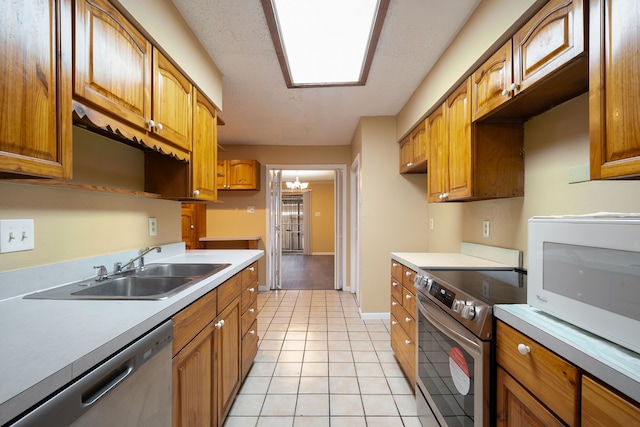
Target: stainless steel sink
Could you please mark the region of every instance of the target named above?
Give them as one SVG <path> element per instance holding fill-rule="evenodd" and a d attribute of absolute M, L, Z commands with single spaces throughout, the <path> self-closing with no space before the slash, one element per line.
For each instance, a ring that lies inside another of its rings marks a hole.
<path fill-rule="evenodd" d="M 179 291 L 194 280 L 189 277 L 143 277 L 130 276 L 116 278 L 103 283 L 94 285 L 72 293 L 71 295 L 81 297 L 85 296 L 96 297 L 111 297 L 115 299 L 146 299 L 150 297 L 154 299 L 165 298 Z"/>
<path fill-rule="evenodd" d="M 206 264 L 202 263 L 184 264 L 165 264 L 160 263 L 146 265 L 143 270 L 133 270 L 109 277 L 101 281 L 89 279 L 27 295 L 23 298 L 32 299 L 93 300 L 161 300 L 169 297 L 228 267 L 231 264 Z"/>

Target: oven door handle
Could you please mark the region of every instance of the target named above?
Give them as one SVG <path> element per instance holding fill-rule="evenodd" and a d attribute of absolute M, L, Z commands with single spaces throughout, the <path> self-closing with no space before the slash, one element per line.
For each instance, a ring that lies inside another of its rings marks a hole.
<path fill-rule="evenodd" d="M 451 318 L 432 302 L 422 295 L 418 294 L 418 302 L 417 306 L 419 310 L 433 326 L 453 340 L 457 342 L 474 357 L 482 357 L 482 347 L 477 343 L 478 339 L 455 321 Z M 426 304 L 432 306 L 436 315 L 427 310 Z M 442 313 L 441 316 L 437 314 Z"/>

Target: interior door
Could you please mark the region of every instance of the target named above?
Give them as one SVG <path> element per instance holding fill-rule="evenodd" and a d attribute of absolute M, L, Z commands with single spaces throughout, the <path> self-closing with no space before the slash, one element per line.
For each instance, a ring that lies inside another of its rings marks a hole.
<path fill-rule="evenodd" d="M 282 201 L 282 181 L 281 170 L 271 170 L 269 174 L 269 189 L 270 193 L 269 202 L 269 231 L 274 234 L 268 238 L 270 259 L 268 275 L 269 285 L 269 289 L 281 289 L 282 244 L 281 227 L 282 211 L 281 213 Z"/>

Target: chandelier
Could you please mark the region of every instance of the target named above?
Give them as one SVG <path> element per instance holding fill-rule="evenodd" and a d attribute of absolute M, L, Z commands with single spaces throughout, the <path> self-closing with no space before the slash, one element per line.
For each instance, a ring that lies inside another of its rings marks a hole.
<path fill-rule="evenodd" d="M 298 176 L 296 176 L 296 180 L 293 182 L 286 182 L 287 189 L 291 190 L 292 191 L 307 191 L 307 188 L 309 184 L 308 182 L 303 182 L 301 183 Z"/>

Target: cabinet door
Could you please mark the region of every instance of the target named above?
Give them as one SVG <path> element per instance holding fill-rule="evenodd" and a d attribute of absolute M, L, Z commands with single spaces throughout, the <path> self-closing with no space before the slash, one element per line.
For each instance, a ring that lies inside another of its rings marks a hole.
<path fill-rule="evenodd" d="M 598 427 L 602 426 L 611 427 L 622 427 L 636 425 L 640 422 L 640 407 L 629 400 L 615 393 L 609 389 L 597 383 L 589 377 L 583 375 L 582 380 L 582 427 Z"/>
<path fill-rule="evenodd" d="M 473 112 L 472 119 L 475 121 L 493 111 L 512 97 L 513 93 L 511 90 L 513 79 L 512 56 L 512 41 L 510 40 L 497 51 L 472 74 L 473 90 Z"/>
<path fill-rule="evenodd" d="M 498 366 L 497 371 L 496 391 L 497 395 L 496 410 L 496 427 L 505 427 L 544 426 L 551 427 L 555 426 L 560 427 L 565 425 L 552 413 L 515 380 L 502 369 Z"/>
<path fill-rule="evenodd" d="M 210 323 L 182 350 L 175 356 L 172 363 L 173 368 L 173 382 L 172 423 L 173 427 L 212 426 L 215 419 L 213 410 L 215 412 L 213 381 L 213 324 Z"/>
<path fill-rule="evenodd" d="M 445 182 L 447 178 L 446 174 L 448 154 L 446 136 L 447 127 L 445 110 L 446 106 L 444 102 L 441 107 L 434 111 L 427 120 L 427 137 L 429 141 L 429 162 L 427 174 L 428 188 L 428 202 L 435 202 L 441 201 L 447 190 Z"/>
<path fill-rule="evenodd" d="M 217 200 L 216 178 L 215 174 L 217 161 L 217 112 L 211 103 L 199 93 L 196 93 L 196 100 L 194 110 L 194 134 L 190 168 L 192 182 L 191 189 L 195 198 L 205 200 Z"/>
<path fill-rule="evenodd" d="M 217 190 L 227 189 L 227 161 L 223 160 L 217 160 L 216 177 L 216 184 Z"/>
<path fill-rule="evenodd" d="M 258 189 L 257 182 L 259 174 L 259 164 L 254 160 L 227 160 L 227 178 L 228 188 L 233 190 L 248 189 L 253 190 Z"/>
<path fill-rule="evenodd" d="M 183 203 L 181 208 L 182 228 L 182 241 L 185 242 L 186 249 L 200 249 L 201 245 L 199 239 L 206 234 L 206 205 L 195 203 Z"/>
<path fill-rule="evenodd" d="M 20 2 L 14 1 L 4 5 L 0 18 L 0 74 L 0 171 L 36 176 L 49 177 L 71 178 L 72 145 L 71 126 L 71 12 L 69 0 L 25 0 Z"/>
<path fill-rule="evenodd" d="M 75 46 L 74 98 L 86 103 L 119 120 L 135 126 L 144 131 L 148 130 L 151 116 L 151 82 L 152 48 L 150 43 L 108 0 L 77 0 L 76 4 L 75 19 Z M 101 126 L 105 126 L 109 123 L 96 123 Z"/>
<path fill-rule="evenodd" d="M 410 136 L 406 136 L 400 143 L 400 173 L 405 172 L 409 170 L 412 166 L 412 152 L 411 141 Z"/>
<path fill-rule="evenodd" d="M 590 4 L 589 97 L 591 164 L 591 179 L 598 179 L 640 175 L 640 122 L 637 118 L 640 110 L 640 79 L 638 79 L 638 53 L 640 49 L 640 27 L 637 23 L 640 19 L 640 2 L 633 0 L 592 0 Z"/>
<path fill-rule="evenodd" d="M 412 160 L 414 166 L 422 163 L 427 161 L 427 144 L 425 123 L 423 121 L 411 134 L 411 138 Z"/>
<path fill-rule="evenodd" d="M 241 382 L 241 331 L 240 298 L 238 297 L 216 318 L 215 323 L 214 343 L 215 347 L 216 399 L 218 426 L 222 426 L 225 419 L 230 409 Z"/>
<path fill-rule="evenodd" d="M 161 53 L 154 47 L 153 54 L 153 109 L 152 113 L 153 121 L 152 132 L 186 151 L 191 151 L 192 113 L 193 91 L 191 82 Z"/>
<path fill-rule="evenodd" d="M 513 46 L 514 89 L 515 96 L 584 52 L 585 40 L 583 0 L 551 0 L 513 36 Z"/>
<path fill-rule="evenodd" d="M 472 162 L 473 149 L 471 139 L 471 79 L 467 79 L 446 101 L 448 122 L 448 188 L 446 200 L 457 200 L 471 196 L 473 187 Z"/>

